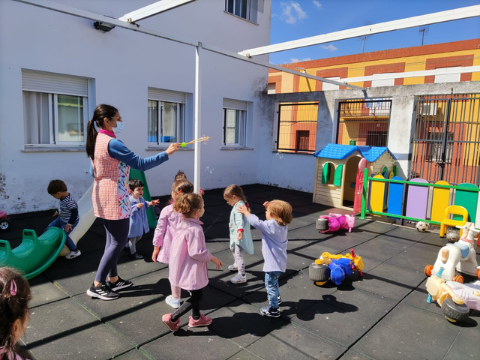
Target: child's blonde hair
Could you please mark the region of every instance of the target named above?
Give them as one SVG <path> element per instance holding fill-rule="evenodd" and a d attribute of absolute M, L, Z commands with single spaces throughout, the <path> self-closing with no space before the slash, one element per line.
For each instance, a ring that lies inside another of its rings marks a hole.
<path fill-rule="evenodd" d="M 179 180 L 187 180 L 187 177 L 185 173 L 181 170 L 179 170 L 175 176 L 174 180 L 176 181 Z"/>
<path fill-rule="evenodd" d="M 186 194 L 180 193 L 177 197 L 175 202 L 173 206 L 174 211 L 182 213 L 185 217 L 189 218 L 193 215 L 194 211 L 199 210 L 202 208 L 204 202 L 202 196 L 198 194 L 192 193 Z"/>
<path fill-rule="evenodd" d="M 15 347 L 15 335 L 13 332 L 13 325 L 15 321 L 19 319 L 24 326 L 28 316 L 28 304 L 31 298 L 31 293 L 29 283 L 15 269 L 7 267 L 0 267 L 0 347 L 4 347 L 4 356 L 0 355 L 0 358 L 15 358 L 14 354 L 18 351 Z"/>
<path fill-rule="evenodd" d="M 189 193 L 193 193 L 194 189 L 194 187 L 192 183 L 187 180 L 177 180 L 173 182 L 172 187 L 172 191 L 178 194 L 179 193 L 187 194 Z"/>
<path fill-rule="evenodd" d="M 236 197 L 244 202 L 249 212 L 251 212 L 246 196 L 245 196 L 241 187 L 235 184 L 232 184 L 227 187 L 224 191 L 224 199 L 230 199 L 234 197 L 232 196 L 236 196 Z"/>
<path fill-rule="evenodd" d="M 293 217 L 292 216 L 292 207 L 288 202 L 280 200 L 274 200 L 270 201 L 266 207 L 269 212 L 271 217 L 281 226 L 285 226 L 292 222 Z"/>

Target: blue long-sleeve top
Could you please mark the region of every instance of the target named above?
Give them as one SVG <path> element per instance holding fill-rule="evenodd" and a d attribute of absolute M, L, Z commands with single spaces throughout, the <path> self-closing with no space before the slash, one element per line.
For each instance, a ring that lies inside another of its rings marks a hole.
<path fill-rule="evenodd" d="M 134 169 L 143 171 L 148 170 L 161 164 L 169 159 L 168 155 L 165 151 L 157 154 L 153 156 L 147 158 L 143 158 L 137 155 L 125 146 L 123 142 L 117 139 L 113 138 L 108 145 L 108 152 L 111 157 L 115 159 L 123 162 Z M 94 176 L 92 163 L 90 166 L 90 174 Z"/>

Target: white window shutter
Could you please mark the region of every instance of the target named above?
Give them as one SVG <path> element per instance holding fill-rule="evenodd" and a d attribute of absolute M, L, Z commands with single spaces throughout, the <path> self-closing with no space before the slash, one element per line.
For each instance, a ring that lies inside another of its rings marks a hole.
<path fill-rule="evenodd" d="M 247 102 L 243 101 L 236 100 L 224 98 L 223 103 L 223 107 L 227 109 L 239 110 L 246 111 L 247 109 Z"/>
<path fill-rule="evenodd" d="M 36 71 L 26 69 L 22 69 L 22 90 L 27 91 L 47 93 L 81 96 L 88 97 L 88 80 L 89 79 L 75 76 Z"/>
<path fill-rule="evenodd" d="M 173 91 L 161 89 L 153 88 L 148 87 L 148 99 L 151 100 L 161 101 L 175 103 L 180 103 L 184 104 L 186 101 L 186 94 L 182 92 Z"/>

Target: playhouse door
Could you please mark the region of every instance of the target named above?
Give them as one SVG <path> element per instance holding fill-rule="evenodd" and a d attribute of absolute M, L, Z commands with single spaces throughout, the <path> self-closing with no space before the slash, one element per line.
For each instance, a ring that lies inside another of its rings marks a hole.
<path fill-rule="evenodd" d="M 358 164 L 358 168 L 356 180 L 355 193 L 353 212 L 355 214 L 361 212 L 362 200 L 363 185 L 364 175 L 364 169 L 366 168 L 367 164 L 367 160 L 363 157 Z"/>

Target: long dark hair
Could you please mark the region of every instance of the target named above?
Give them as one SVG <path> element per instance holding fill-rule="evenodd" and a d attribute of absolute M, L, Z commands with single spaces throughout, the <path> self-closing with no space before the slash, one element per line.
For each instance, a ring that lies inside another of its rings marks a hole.
<path fill-rule="evenodd" d="M 113 118 L 118 111 L 115 107 L 105 104 L 100 104 L 95 108 L 94 113 L 92 119 L 88 122 L 87 129 L 87 137 L 86 148 L 87 156 L 94 160 L 94 156 L 96 139 L 98 133 L 95 128 L 94 124 L 96 123 L 97 127 L 102 128 L 104 125 L 104 118 Z"/>
<path fill-rule="evenodd" d="M 2 359 L 14 358 L 13 356 L 17 351 L 15 344 L 15 335 L 13 332 L 13 325 L 18 318 L 23 324 L 28 316 L 28 304 L 31 298 L 31 294 L 29 284 L 16 270 L 4 266 L 0 270 L 0 347 L 4 347 L 5 352 L 0 357 Z"/>

